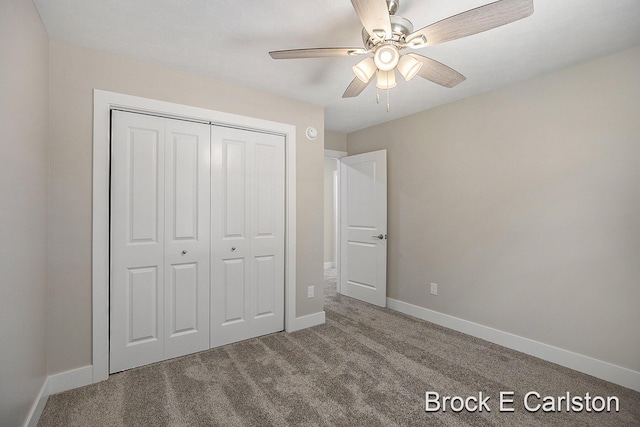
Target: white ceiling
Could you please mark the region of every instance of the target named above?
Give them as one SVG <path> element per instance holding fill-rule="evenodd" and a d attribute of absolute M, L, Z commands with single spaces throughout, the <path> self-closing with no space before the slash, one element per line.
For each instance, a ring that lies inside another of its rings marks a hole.
<path fill-rule="evenodd" d="M 447 43 L 421 49 L 419 53 L 444 63 L 466 76 L 467 80 L 450 90 L 419 78 L 406 82 L 399 76 L 398 86 L 390 91 L 391 112 L 387 113 L 384 103 L 376 104 L 374 83 L 358 97 L 351 99 L 340 98 L 354 76 L 351 69 L 362 57 L 274 60 L 267 54 L 271 50 L 317 47 L 361 47 L 361 25 L 349 0 L 188 0 L 34 0 L 51 39 L 113 53 L 255 88 L 325 106 L 325 127 L 330 130 L 349 132 L 494 89 L 640 44 L 640 0 L 534 0 L 535 11 L 532 16 L 490 31 Z M 489 3 L 491 0 L 402 0 L 397 14 L 411 20 L 416 30 L 454 14 Z"/>

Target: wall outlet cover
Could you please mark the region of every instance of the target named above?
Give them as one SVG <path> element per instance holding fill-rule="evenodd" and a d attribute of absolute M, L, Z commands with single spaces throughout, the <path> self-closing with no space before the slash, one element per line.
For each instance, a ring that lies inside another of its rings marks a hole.
<path fill-rule="evenodd" d="M 314 286 L 308 286 L 308 298 L 313 298 L 314 296 Z"/>
<path fill-rule="evenodd" d="M 437 295 L 438 293 L 438 285 L 434 283 L 431 283 L 431 294 L 433 295 Z"/>

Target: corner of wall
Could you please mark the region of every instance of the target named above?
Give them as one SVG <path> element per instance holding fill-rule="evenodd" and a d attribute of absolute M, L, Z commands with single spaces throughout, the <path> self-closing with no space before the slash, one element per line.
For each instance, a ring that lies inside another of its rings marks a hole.
<path fill-rule="evenodd" d="M 32 427 L 37 426 L 39 420 L 50 396 L 62 392 L 92 384 L 93 382 L 93 366 L 89 365 L 84 367 L 48 376 L 45 381 L 37 397 L 32 406 L 26 421 L 25 425 Z"/>

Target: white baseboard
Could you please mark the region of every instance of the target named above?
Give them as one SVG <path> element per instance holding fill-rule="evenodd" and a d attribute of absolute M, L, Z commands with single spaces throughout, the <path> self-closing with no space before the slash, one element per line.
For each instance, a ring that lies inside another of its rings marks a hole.
<path fill-rule="evenodd" d="M 49 376 L 49 390 L 50 394 L 54 394 L 80 387 L 94 383 L 93 382 L 93 368 L 91 364 L 90 365 Z"/>
<path fill-rule="evenodd" d="M 518 351 L 525 353 L 556 364 L 635 390 L 640 392 L 640 372 L 635 371 L 583 355 L 506 332 L 465 320 L 397 300 L 387 298 L 387 307 L 405 314 L 427 321 Z"/>
<path fill-rule="evenodd" d="M 91 365 L 48 376 L 45 381 L 33 405 L 30 413 L 25 423 L 25 426 L 32 427 L 36 427 L 40 417 L 50 395 L 80 387 L 93 383 L 93 367 Z"/>
<path fill-rule="evenodd" d="M 324 265 L 324 269 L 328 269 L 335 268 L 335 262 L 325 262 Z"/>
<path fill-rule="evenodd" d="M 50 395 L 48 387 L 48 378 L 46 378 L 33 404 L 29 414 L 25 422 L 24 427 L 36 427 L 42 413 L 47 402 L 49 395 Z"/>
<path fill-rule="evenodd" d="M 325 311 L 320 312 L 295 318 L 294 322 L 287 332 L 292 332 L 303 329 L 323 324 L 325 323 Z"/>

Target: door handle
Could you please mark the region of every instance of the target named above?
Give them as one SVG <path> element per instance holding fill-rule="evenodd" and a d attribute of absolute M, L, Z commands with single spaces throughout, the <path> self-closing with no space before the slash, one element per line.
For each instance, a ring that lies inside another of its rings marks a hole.
<path fill-rule="evenodd" d="M 376 236 L 371 236 L 374 238 L 380 239 L 380 240 L 384 239 L 385 236 L 382 234 L 380 234 Z"/>

